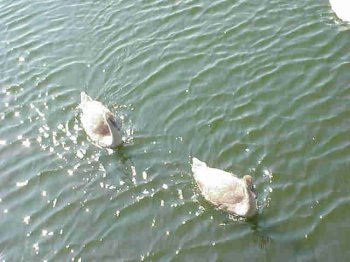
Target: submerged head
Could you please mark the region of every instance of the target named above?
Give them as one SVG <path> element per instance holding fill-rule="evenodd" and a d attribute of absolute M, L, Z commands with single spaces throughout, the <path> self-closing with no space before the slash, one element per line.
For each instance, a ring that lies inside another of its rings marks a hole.
<path fill-rule="evenodd" d="M 114 115 L 110 112 L 106 112 L 104 116 L 106 121 L 107 122 L 109 127 L 111 130 L 112 133 L 114 129 L 115 129 L 119 131 L 120 131 L 120 129 L 116 121 Z"/>
<path fill-rule="evenodd" d="M 255 199 L 257 198 L 256 192 L 255 188 L 253 184 L 253 178 L 249 175 L 245 175 L 243 178 L 243 180 L 245 184 L 246 185 L 248 190 L 252 193 Z"/>

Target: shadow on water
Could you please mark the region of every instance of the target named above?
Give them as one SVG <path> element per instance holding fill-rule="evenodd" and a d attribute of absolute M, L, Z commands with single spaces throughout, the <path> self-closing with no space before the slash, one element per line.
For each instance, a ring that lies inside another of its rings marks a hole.
<path fill-rule="evenodd" d="M 263 249 L 267 247 L 267 246 L 273 242 L 272 238 L 268 236 L 268 235 L 265 231 L 264 233 L 264 229 L 259 226 L 259 214 L 258 214 L 253 217 L 249 219 L 246 220 L 246 221 L 249 225 L 255 237 L 255 240 L 260 248 Z"/>

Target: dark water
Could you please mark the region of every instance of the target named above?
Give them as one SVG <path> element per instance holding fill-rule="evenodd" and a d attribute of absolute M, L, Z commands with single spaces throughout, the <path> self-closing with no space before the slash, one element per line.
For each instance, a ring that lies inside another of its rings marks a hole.
<path fill-rule="evenodd" d="M 350 190 L 348 184 L 350 173 L 350 26 L 337 20 L 327 1 L 192 1 L 80 1 L 53 1 L 1 0 L 0 8 L 0 261 L 304 261 L 349 261 L 350 255 L 349 242 Z M 204 201 L 194 188 L 189 162 L 191 156 L 196 156 L 211 165 L 240 175 L 249 174 L 253 176 L 259 193 L 260 215 L 253 221 L 236 220 L 216 210 Z M 81 90 L 106 104 L 122 121 L 126 145 L 118 151 L 101 150 L 89 143 L 80 125 L 77 107 Z"/>

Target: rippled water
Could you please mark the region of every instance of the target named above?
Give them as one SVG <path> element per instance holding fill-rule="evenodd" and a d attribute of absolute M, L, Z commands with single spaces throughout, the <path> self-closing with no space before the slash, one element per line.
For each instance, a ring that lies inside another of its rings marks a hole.
<path fill-rule="evenodd" d="M 350 119 L 350 27 L 337 19 L 327 1 L 242 1 L 181 1 L 116 1 L 54 1 L 2 0 L 0 7 L 0 261 L 294 261 L 347 261 L 350 257 L 348 246 L 348 217 L 350 213 L 350 190 L 347 184 L 350 173 Z M 260 215 L 253 221 L 236 220 L 216 210 L 203 200 L 194 187 L 189 162 L 191 156 L 196 156 L 210 165 L 242 175 L 253 175 L 259 194 Z M 125 146 L 117 151 L 102 150 L 89 143 L 80 125 L 77 107 L 81 90 L 106 104 L 123 123 Z"/>

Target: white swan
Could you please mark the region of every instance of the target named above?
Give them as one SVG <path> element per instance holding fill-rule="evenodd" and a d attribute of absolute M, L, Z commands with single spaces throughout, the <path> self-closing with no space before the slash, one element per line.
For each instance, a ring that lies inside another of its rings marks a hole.
<path fill-rule="evenodd" d="M 120 129 L 116 121 L 114 116 L 109 109 L 106 108 L 103 104 L 99 102 L 94 100 L 84 92 L 81 92 L 81 102 L 79 106 L 81 110 L 81 122 L 84 129 L 87 134 L 94 143 L 101 147 L 105 147 L 112 148 L 116 147 L 122 143 Z"/>
<path fill-rule="evenodd" d="M 329 0 L 331 7 L 337 16 L 342 20 L 348 22 L 350 22 L 350 0 Z"/>
<path fill-rule="evenodd" d="M 192 171 L 194 175 L 194 178 L 204 198 L 220 209 L 222 209 L 232 214 L 244 217 L 251 217 L 256 214 L 257 210 L 256 196 L 252 181 L 252 177 L 248 175 L 244 176 L 242 180 L 232 174 L 219 169 L 209 167 L 203 162 L 194 157 L 192 160 Z"/>

